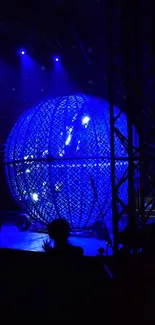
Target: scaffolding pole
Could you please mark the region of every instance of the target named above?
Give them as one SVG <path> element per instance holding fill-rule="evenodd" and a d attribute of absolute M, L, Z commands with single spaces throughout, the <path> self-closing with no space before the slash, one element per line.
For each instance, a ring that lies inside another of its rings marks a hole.
<path fill-rule="evenodd" d="M 117 206 L 117 193 L 116 180 L 115 165 L 116 161 L 115 156 L 115 129 L 114 125 L 115 121 L 114 114 L 113 91 L 113 67 L 112 60 L 113 62 L 112 43 L 112 2 L 111 0 L 107 0 L 107 30 L 108 52 L 108 88 L 110 115 L 110 141 L 111 163 L 111 173 L 112 195 L 112 209 L 113 231 L 113 243 L 114 251 L 113 249 L 114 254 L 116 254 L 118 249 L 118 225 Z"/>
<path fill-rule="evenodd" d="M 134 23 L 134 27 L 136 40 L 136 61 L 137 91 L 136 90 L 137 96 L 137 104 L 139 128 L 139 161 L 140 181 L 140 205 L 138 213 L 139 213 L 141 221 L 141 225 L 143 226 L 145 222 L 145 218 L 144 195 L 144 141 L 144 132 L 143 117 L 142 96 L 142 67 L 141 60 L 142 56 L 141 39 L 142 35 L 140 34 L 142 33 L 141 28 L 141 10 L 139 10 L 140 6 L 140 2 L 138 1 L 137 0 L 135 10 L 136 14 Z"/>
<path fill-rule="evenodd" d="M 132 35 L 131 30 L 131 4 L 132 3 L 128 2 L 125 7 L 124 14 L 123 30 L 124 50 L 124 57 L 125 77 L 126 99 L 127 126 L 128 132 L 128 146 L 127 150 L 129 159 L 128 170 L 128 224 L 131 231 L 134 226 L 135 226 L 136 220 L 136 209 L 135 200 L 134 177 L 134 170 L 135 166 L 134 163 L 133 140 L 133 113 L 134 115 L 133 109 L 134 109 L 132 101 L 132 83 L 131 79 L 132 63 L 131 54 L 132 56 L 131 50 L 132 46 L 131 45 L 131 39 Z"/>

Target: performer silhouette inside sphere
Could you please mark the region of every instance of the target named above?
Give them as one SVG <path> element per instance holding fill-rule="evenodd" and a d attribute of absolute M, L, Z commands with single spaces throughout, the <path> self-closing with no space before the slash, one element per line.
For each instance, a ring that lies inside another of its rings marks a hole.
<path fill-rule="evenodd" d="M 70 227 L 68 222 L 64 219 L 54 219 L 48 226 L 48 232 L 50 239 L 52 239 L 54 241 L 54 245 L 53 249 L 50 245 L 50 241 L 48 241 L 44 242 L 43 247 L 44 251 L 52 253 L 53 255 L 68 256 L 83 256 L 83 249 L 80 247 L 71 245 L 68 241 L 69 236 L 70 232 Z"/>

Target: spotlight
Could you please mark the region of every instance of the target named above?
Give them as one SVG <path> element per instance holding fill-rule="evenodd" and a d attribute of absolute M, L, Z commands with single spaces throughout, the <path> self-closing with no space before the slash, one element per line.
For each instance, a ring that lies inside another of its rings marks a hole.
<path fill-rule="evenodd" d="M 25 50 L 26 49 L 21 49 L 20 51 L 19 49 L 19 54 L 24 55 L 26 53 Z"/>
<path fill-rule="evenodd" d="M 61 59 L 57 56 L 55 56 L 54 59 L 55 62 L 57 62 Z"/>

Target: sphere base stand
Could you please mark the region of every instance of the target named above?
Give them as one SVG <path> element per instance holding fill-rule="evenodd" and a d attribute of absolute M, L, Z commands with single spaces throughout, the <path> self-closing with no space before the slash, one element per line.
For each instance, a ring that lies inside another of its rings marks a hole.
<path fill-rule="evenodd" d="M 36 221 L 32 221 L 34 222 L 31 222 L 31 226 L 29 230 L 30 232 L 34 232 L 48 234 L 48 230 L 46 225 L 41 224 Z M 71 230 L 70 235 L 73 237 L 93 237 L 94 235 L 92 231 L 87 229 L 78 230 L 80 229 L 72 231 Z"/>

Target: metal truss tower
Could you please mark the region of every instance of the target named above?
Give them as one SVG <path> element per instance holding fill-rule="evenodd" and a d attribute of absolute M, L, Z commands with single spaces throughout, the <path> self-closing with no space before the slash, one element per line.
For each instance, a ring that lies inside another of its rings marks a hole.
<path fill-rule="evenodd" d="M 148 219 L 152 215 L 155 208 L 155 175 L 153 165 L 155 161 L 155 103 L 153 89 L 155 85 L 155 49 L 152 45 L 152 41 L 155 34 L 155 30 L 153 12 L 153 2 L 143 4 L 141 1 L 132 1 L 125 3 L 120 1 L 121 6 L 114 5 L 113 1 L 107 0 L 107 32 L 108 66 L 108 84 L 109 92 L 111 135 L 111 160 L 112 194 L 113 219 L 114 253 L 118 251 L 118 222 L 123 214 L 128 214 L 128 226 L 132 229 L 137 222 L 142 228 Z M 115 139 L 117 135 L 128 152 L 128 164 L 126 172 L 118 184 L 115 174 L 115 169 L 118 159 L 115 154 Z M 117 102 L 121 110 L 126 112 L 128 124 L 128 140 L 117 130 L 116 125 L 117 117 L 114 117 L 114 111 L 113 107 Z M 119 188 L 128 178 L 128 204 L 124 205 L 119 196 Z M 134 145 L 133 138 L 133 124 L 135 125 L 139 135 L 138 147 Z M 120 93 L 117 88 L 122 89 Z"/>

